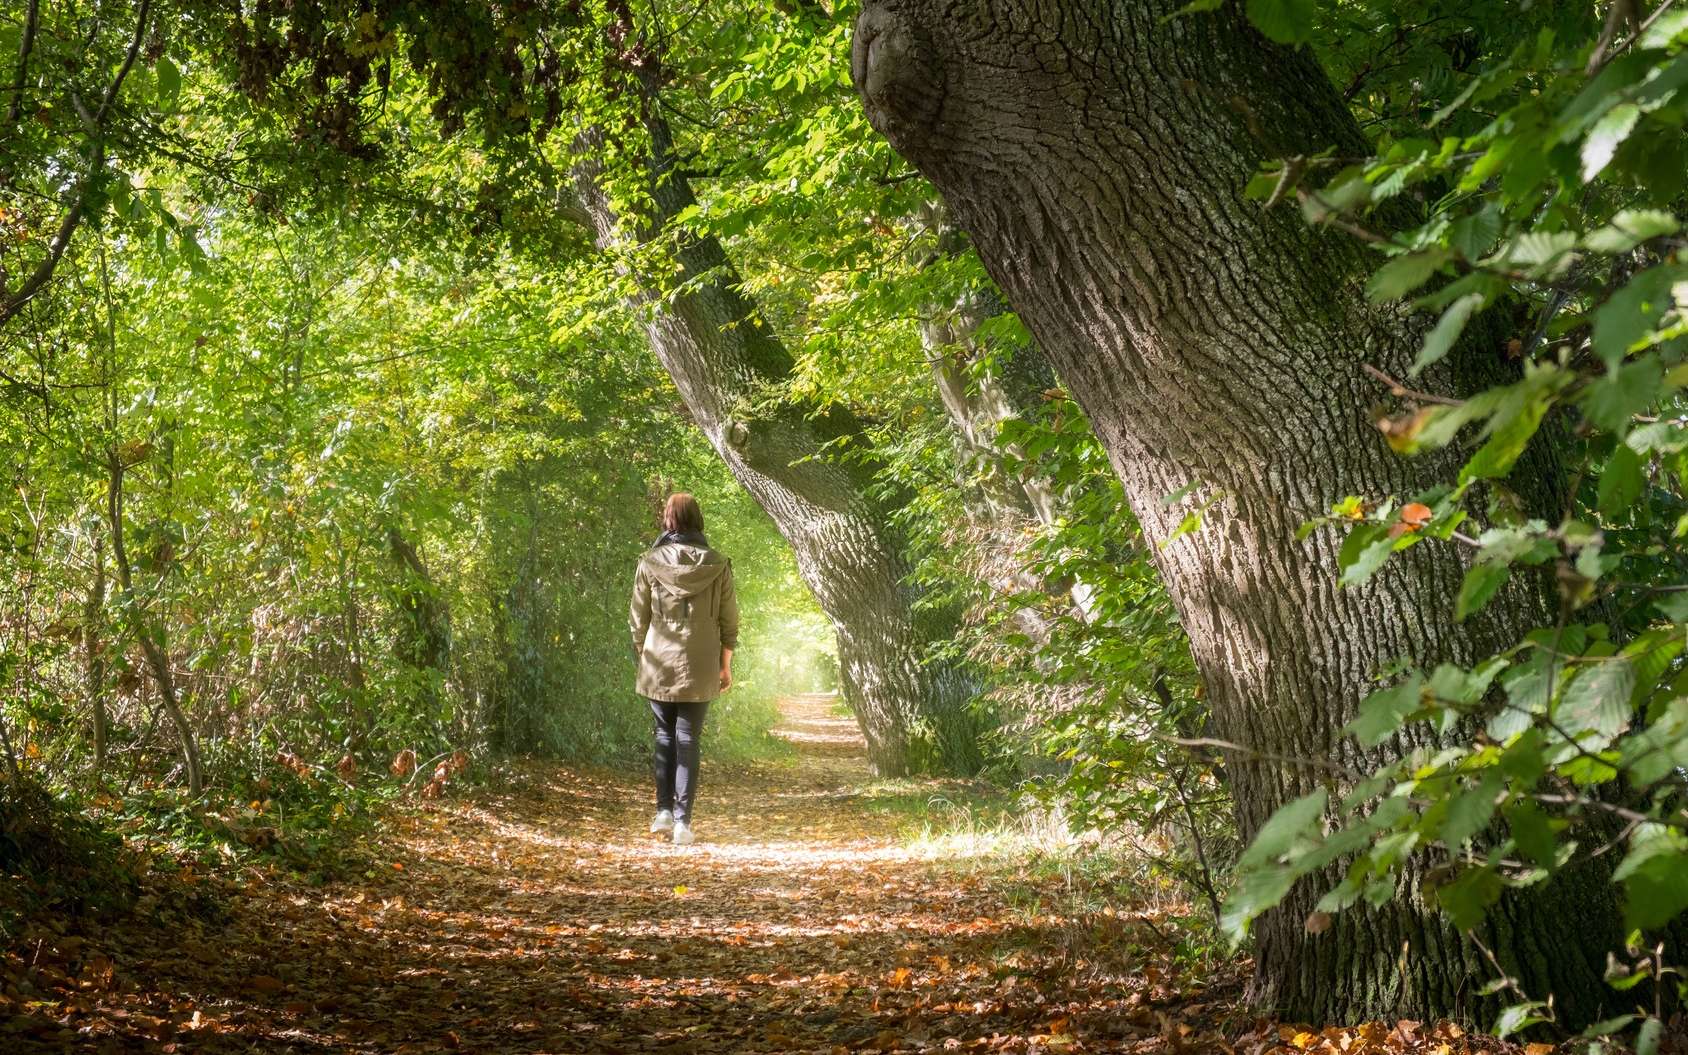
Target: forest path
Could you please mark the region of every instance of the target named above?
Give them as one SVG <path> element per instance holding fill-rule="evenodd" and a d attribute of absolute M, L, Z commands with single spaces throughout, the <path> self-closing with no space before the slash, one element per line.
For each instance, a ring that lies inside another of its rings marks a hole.
<path fill-rule="evenodd" d="M 1001 884 L 916 851 L 898 834 L 909 815 L 874 805 L 860 739 L 826 696 L 787 700 L 778 734 L 793 744 L 795 759 L 730 765 L 704 757 L 695 846 L 676 847 L 647 831 L 651 796 L 643 775 L 524 762 L 508 788 L 402 808 L 377 847 L 373 877 L 316 889 L 258 875 L 230 888 L 216 924 L 184 913 L 134 934 L 104 935 L 88 1009 L 70 1016 L 42 1049 L 179 1051 L 696 1053 L 921 1051 L 1064 1052 L 1193 1050 L 1227 1005 L 1201 1002 L 1200 980 L 1177 982 L 1155 925 L 1111 913 L 1083 920 L 1006 908 Z"/>

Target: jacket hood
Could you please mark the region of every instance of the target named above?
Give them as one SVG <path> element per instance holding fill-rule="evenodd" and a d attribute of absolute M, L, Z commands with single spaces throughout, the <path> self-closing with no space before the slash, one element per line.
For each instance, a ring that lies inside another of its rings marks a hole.
<path fill-rule="evenodd" d="M 657 584 L 666 592 L 676 598 L 693 597 L 705 591 L 724 573 L 728 566 L 726 558 L 710 549 L 686 543 L 664 542 L 657 545 L 644 556 L 643 563 Z"/>

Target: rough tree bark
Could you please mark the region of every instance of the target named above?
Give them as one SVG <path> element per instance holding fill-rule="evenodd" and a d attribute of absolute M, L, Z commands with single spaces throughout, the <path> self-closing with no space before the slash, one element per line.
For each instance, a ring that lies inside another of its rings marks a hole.
<path fill-rule="evenodd" d="M 1452 476 L 1447 458 L 1406 461 L 1386 450 L 1366 411 L 1382 394 L 1360 369 L 1364 362 L 1401 376 L 1416 352 L 1418 328 L 1364 301 L 1361 282 L 1373 263 L 1351 238 L 1310 228 L 1292 209 L 1263 210 L 1240 192 L 1263 158 L 1336 150 L 1363 155 L 1366 141 L 1312 56 L 1266 42 L 1231 3 L 1218 12 L 1169 19 L 1182 0 L 987 0 L 963 6 L 932 0 L 868 0 L 857 26 L 852 70 L 871 121 L 942 193 L 992 275 L 1092 419 L 1147 533 L 1165 539 L 1193 504 L 1217 497 L 1203 529 L 1169 544 L 1157 557 L 1192 643 L 1221 737 L 1290 757 L 1372 763 L 1339 734 L 1376 670 L 1392 657 L 1471 662 L 1549 616 L 1544 591 L 1521 585 L 1462 627 L 1448 618 L 1463 559 L 1446 547 L 1417 546 L 1362 589 L 1337 589 L 1337 539 L 1323 533 L 1297 545 L 1296 525 L 1346 494 L 1410 493 Z M 1388 906 L 1343 912 L 1321 936 L 1302 927 L 1322 888 L 1305 882 L 1258 924 L 1256 999 L 1308 1021 L 1473 1012 L 1487 975 L 1458 934 L 1422 906 L 1413 875 Z M 1581 1021 L 1601 1013 L 1603 954 L 1619 933 L 1613 896 L 1595 866 L 1502 901 L 1480 936 L 1531 994 L 1555 993 L 1562 1020 Z M 1318 769 L 1272 764 L 1239 752 L 1227 761 L 1243 833 L 1250 836 L 1278 805 L 1317 786 Z M 1452 396 L 1471 392 L 1506 376 L 1499 356 L 1470 342 L 1423 382 Z M 1514 481 L 1526 494 L 1551 495 L 1557 486 L 1540 462 Z M 1197 490 L 1180 504 L 1161 500 L 1193 481 Z"/>
<path fill-rule="evenodd" d="M 768 513 L 794 551 L 799 572 L 835 628 L 842 694 L 859 722 L 874 770 L 884 776 L 909 773 L 924 732 L 932 737 L 938 765 L 965 771 L 979 764 L 973 722 L 965 707 L 972 687 L 954 667 L 922 661 L 934 629 L 916 610 L 917 593 L 904 582 L 908 565 L 861 473 L 824 456 L 829 444 L 860 432 L 851 416 L 835 408 L 815 417 L 795 406 L 770 414 L 754 409 L 758 393 L 778 387 L 794 368 L 790 353 L 741 290 L 739 280 L 717 239 L 681 235 L 673 251 L 681 270 L 668 286 L 645 281 L 638 308 L 651 346 L 676 385 L 691 415 L 737 479 Z M 577 170 L 577 193 L 603 248 L 621 251 L 632 238 L 648 239 L 668 230 L 670 220 L 694 201 L 688 181 L 674 169 L 669 131 L 654 109 L 647 121 L 653 145 L 649 169 L 653 211 L 634 231 L 621 221 L 584 144 Z"/>

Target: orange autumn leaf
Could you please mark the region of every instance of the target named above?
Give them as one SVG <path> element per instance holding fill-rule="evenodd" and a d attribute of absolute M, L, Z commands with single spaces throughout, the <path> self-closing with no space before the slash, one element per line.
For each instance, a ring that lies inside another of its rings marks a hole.
<path fill-rule="evenodd" d="M 1432 511 L 1429 506 L 1418 502 L 1413 502 L 1403 506 L 1399 514 L 1399 521 L 1411 531 L 1419 530 L 1429 523 L 1433 515 Z"/>

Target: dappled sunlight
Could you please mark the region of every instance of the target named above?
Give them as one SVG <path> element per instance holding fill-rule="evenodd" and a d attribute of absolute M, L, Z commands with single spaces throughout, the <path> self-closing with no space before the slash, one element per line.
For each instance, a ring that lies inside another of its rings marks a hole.
<path fill-rule="evenodd" d="M 975 822 L 923 782 L 871 780 L 858 739 L 802 739 L 808 729 L 854 730 L 831 716 L 829 696 L 790 700 L 781 730 L 800 750 L 794 763 L 705 766 L 697 845 L 679 848 L 646 831 L 649 793 L 640 775 L 522 762 L 500 792 L 426 802 L 401 811 L 361 877 L 317 890 L 256 874 L 229 889 L 229 920 L 189 943 L 173 928 L 134 935 L 111 956 L 134 983 L 105 992 L 82 1027 L 86 1036 L 137 1040 L 137 1028 L 162 1030 L 180 1050 L 588 1052 L 1157 1051 L 1166 1034 L 1200 1036 L 1231 1005 L 1197 1000 L 1210 983 L 1182 982 L 1169 948 L 1124 916 L 1090 919 L 1050 910 L 1010 910 L 983 869 L 954 869 L 956 860 L 1009 859 L 1046 830 Z M 931 811 L 924 834 L 909 835 L 909 803 Z M 193 1018 L 168 1010 L 192 1003 Z"/>
<path fill-rule="evenodd" d="M 775 736 L 799 747 L 822 747 L 834 749 L 844 753 L 855 754 L 861 750 L 862 737 L 855 719 L 841 709 L 841 703 L 835 694 L 811 694 L 797 698 L 803 702 L 804 709 L 800 716 L 791 715 L 773 732 Z"/>

